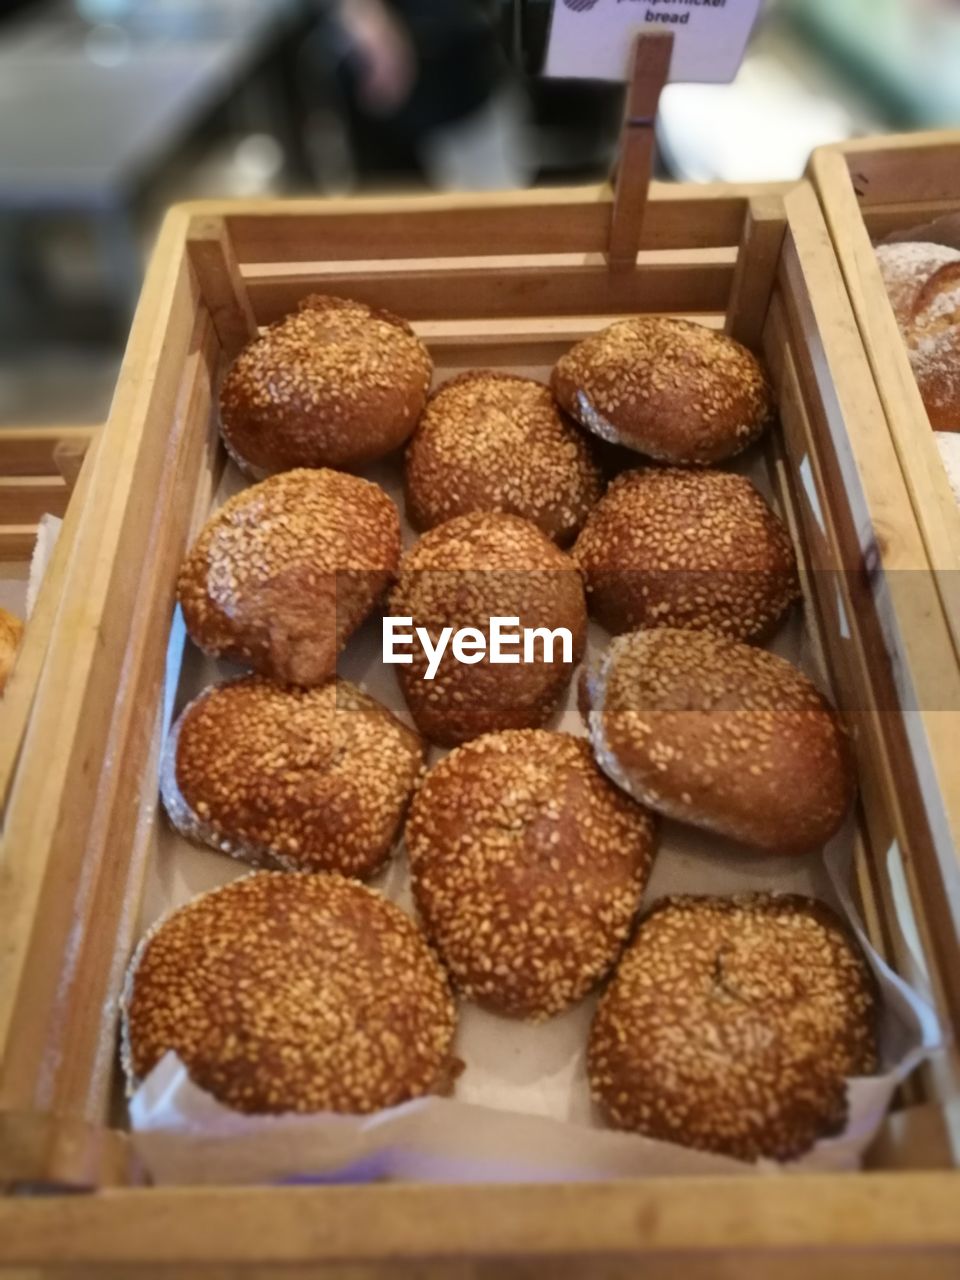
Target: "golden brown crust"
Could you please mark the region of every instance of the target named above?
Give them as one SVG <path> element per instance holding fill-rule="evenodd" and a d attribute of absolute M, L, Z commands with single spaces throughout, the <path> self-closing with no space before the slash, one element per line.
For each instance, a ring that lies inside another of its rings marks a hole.
<path fill-rule="evenodd" d="M 405 455 L 406 510 L 411 524 L 422 532 L 456 516 L 477 511 L 500 511 L 529 519 L 561 545 L 570 542 L 603 490 L 600 473 L 587 440 L 555 403 L 548 388 L 531 379 L 485 369 L 462 373 L 443 384 L 430 398 Z"/>
<path fill-rule="evenodd" d="M 180 833 L 253 864 L 305 871 L 332 871 L 365 879 L 379 869 L 391 852 L 425 756 L 423 742 L 384 707 L 347 681 L 331 680 L 314 690 L 283 686 L 254 675 L 209 688 L 185 709 L 167 739 L 161 770 L 161 788 L 166 810 Z"/>
<path fill-rule="evenodd" d="M 800 592 L 795 557 L 788 533 L 750 481 L 739 475 L 721 472 L 645 467 L 619 477 L 592 511 L 572 553 L 584 573 L 590 612 L 613 634 L 642 627 L 667 626 L 713 630 L 737 638 L 759 640 L 771 633 Z"/>
<path fill-rule="evenodd" d="M 15 662 L 17 653 L 22 639 L 24 627 L 20 619 L 5 609 L 0 608 L 0 694 L 2 694 Z"/>
<path fill-rule="evenodd" d="M 177 1052 L 194 1083 L 231 1108 L 246 1113 L 318 1112 L 366 1113 L 429 1093 L 449 1077 L 456 1013 L 444 972 L 415 924 L 378 892 L 339 876 L 260 871 L 193 899 L 150 932 L 132 961 L 122 1001 L 124 1065 L 133 1089 L 168 1050 Z"/>
<path fill-rule="evenodd" d="M 806 676 L 785 660 L 763 650 L 705 632 L 659 629 L 631 633 L 613 640 L 596 678 L 589 681 L 591 737 L 599 764 L 615 782 L 656 812 L 775 854 L 801 853 L 821 846 L 838 830 L 854 796 L 855 782 L 847 736 L 836 713 Z"/>
<path fill-rule="evenodd" d="M 909 356 L 921 395 L 933 429 L 941 431 L 960 431 L 960 251 L 936 243 L 902 242 L 876 247 L 877 259 Z"/>
<path fill-rule="evenodd" d="M 732 898 L 682 897 L 661 901 L 643 920 L 596 1012 L 589 1039 L 588 1070 L 592 1092 L 612 1125 L 658 1139 L 751 1161 L 761 1158 L 790 1161 L 806 1152 L 818 1139 L 840 1133 L 847 1119 L 846 1078 L 871 1074 L 877 1069 L 875 984 L 858 948 L 838 918 L 824 904 L 800 897 L 755 894 Z"/>
<path fill-rule="evenodd" d="M 484 733 L 511 728 L 534 728 L 544 725 L 561 700 L 586 643 L 586 612 L 582 580 L 575 564 L 534 525 L 515 516 L 495 513 L 476 513 L 453 519 L 425 534 L 404 556 L 389 605 L 391 615 L 413 618 L 413 625 L 426 627 L 435 646 L 444 627 L 478 629 L 489 647 L 491 617 L 519 617 L 519 628 L 566 628 L 572 636 L 572 662 L 561 662 L 562 649 L 558 638 L 553 663 L 544 661 L 544 645 L 536 644 L 533 663 L 491 664 L 488 654 L 474 666 L 458 662 L 449 646 L 432 681 L 424 679 L 429 661 L 418 643 L 412 646 L 412 664 L 397 666 L 399 683 L 417 727 L 430 741 L 453 746 Z"/>
<path fill-rule="evenodd" d="M 406 322 L 388 312 L 344 299 L 312 295 L 302 301 L 298 310 L 272 325 L 240 353 L 225 378 L 220 397 L 221 429 L 228 450 L 244 468 L 259 476 L 299 467 L 360 468 L 401 446 L 410 435 L 423 408 L 432 375 L 432 362 L 425 347 Z"/>
<path fill-rule="evenodd" d="M 739 453 L 759 436 L 773 415 L 772 393 L 760 364 L 746 348 L 729 337 L 688 321 L 656 316 L 627 318 L 579 342 L 556 363 L 551 385 L 559 404 L 587 429 L 614 443 L 625 445 L 656 460 L 682 465 L 709 465 Z"/>
<path fill-rule="evenodd" d="M 234 660 L 281 682 L 308 686 L 321 683 L 332 675 L 339 652 L 376 603 L 396 572 L 400 549 L 399 515 L 391 499 L 375 484 L 333 470 L 299 470 L 286 472 L 249 488 L 227 501 L 209 520 L 183 563 L 177 590 L 188 632 L 196 644 L 210 655 Z"/>
<path fill-rule="evenodd" d="M 405 832 L 414 897 L 427 931 L 460 992 L 482 1005 L 512 1016 L 540 1019 L 554 1015 L 581 998 L 609 971 L 626 939 L 650 871 L 656 839 L 653 817 L 607 781 L 594 763 L 586 740 L 539 729 L 490 734 L 458 748 L 429 771 L 415 798 Z"/>

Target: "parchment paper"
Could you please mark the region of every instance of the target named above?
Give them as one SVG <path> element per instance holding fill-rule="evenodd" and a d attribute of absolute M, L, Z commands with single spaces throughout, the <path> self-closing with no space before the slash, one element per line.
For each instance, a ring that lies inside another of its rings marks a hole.
<path fill-rule="evenodd" d="M 804 893 L 823 899 L 849 917 L 876 975 L 883 995 L 880 1040 L 882 1075 L 848 1082 L 849 1120 L 843 1135 L 821 1142 L 805 1157 L 786 1166 L 752 1165 L 604 1129 L 591 1101 L 585 1071 L 585 1045 L 596 996 L 543 1025 L 531 1026 L 463 1004 L 455 1051 L 467 1064 L 453 1099 L 421 1099 L 371 1116 L 243 1117 L 223 1107 L 192 1084 L 175 1054 L 165 1056 L 130 1101 L 134 1145 L 151 1177 L 163 1183 L 244 1183 L 392 1178 L 444 1181 L 581 1180 L 659 1174 L 734 1174 L 855 1168 L 880 1124 L 895 1086 L 940 1042 L 936 1021 L 926 1001 L 892 973 L 865 940 L 847 891 L 852 830 L 842 832 L 822 856 L 767 858 L 678 824 L 665 822 L 643 908 L 669 893 L 729 893 L 756 890 Z M 143 930 L 197 893 L 249 872 L 221 854 L 189 845 L 160 816 L 141 922 Z M 338 669 L 408 721 L 393 671 L 380 662 L 380 626 L 378 618 L 352 640 Z M 179 710 L 207 684 L 235 670 L 200 656 L 184 639 L 179 617 L 173 631 L 169 663 L 168 716 Z M 798 609 L 770 647 L 799 663 L 826 689 Z M 402 848 L 375 884 L 412 914 L 405 856 Z M 566 704 L 554 727 L 584 735 L 573 681 Z M 740 466 L 770 497 L 762 458 L 755 455 Z M 218 492 L 218 504 L 244 484 L 231 465 Z M 369 473 L 400 500 L 395 469 Z M 587 654 L 602 652 L 607 636 L 592 625 Z M 431 762 L 444 754 L 434 747 Z"/>

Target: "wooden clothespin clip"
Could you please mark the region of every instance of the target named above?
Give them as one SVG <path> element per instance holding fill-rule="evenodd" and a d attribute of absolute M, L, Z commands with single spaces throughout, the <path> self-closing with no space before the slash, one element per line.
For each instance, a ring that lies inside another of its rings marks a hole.
<path fill-rule="evenodd" d="M 640 34 L 635 41 L 616 171 L 607 257 L 610 268 L 621 270 L 634 267 L 639 246 L 642 224 L 652 173 L 655 144 L 655 123 L 661 92 L 667 81 L 673 49 L 673 35 L 670 31 Z"/>

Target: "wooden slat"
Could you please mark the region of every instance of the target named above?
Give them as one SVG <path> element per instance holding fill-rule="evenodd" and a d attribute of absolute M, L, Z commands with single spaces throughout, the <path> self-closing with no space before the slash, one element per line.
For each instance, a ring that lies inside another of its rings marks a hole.
<path fill-rule="evenodd" d="M 960 210 L 960 195 L 952 199 L 943 201 L 905 201 L 873 207 L 861 204 L 861 216 L 872 240 L 879 241 L 896 231 L 902 231 L 928 223 L 947 214 L 953 214 Z"/>
<path fill-rule="evenodd" d="M 298 270 L 262 267 L 244 269 L 244 278 L 258 325 L 271 323 L 294 309 L 302 298 L 313 291 L 348 297 L 392 310 L 412 320 L 627 313 L 658 311 L 713 312 L 725 310 L 733 277 L 736 250 L 722 249 L 671 254 L 641 255 L 636 270 L 612 276 L 602 255 L 545 255 L 532 259 L 516 255 L 481 258 L 402 260 L 302 264 Z"/>
<path fill-rule="evenodd" d="M 848 291 L 886 415 L 888 428 L 932 566 L 940 572 L 938 584 L 947 618 L 960 657 L 960 517 L 895 318 L 851 186 L 844 154 L 825 148 L 813 154 L 811 166 Z M 960 134 L 955 143 L 956 156 L 960 164 Z"/>
<path fill-rule="evenodd" d="M 926 988 L 927 975 L 918 971 L 909 941 L 910 926 L 921 934 L 926 957 L 937 951 L 925 926 L 924 889 L 904 870 L 911 892 L 911 904 L 898 902 L 887 861 L 896 846 L 901 869 L 920 858 L 923 844 L 930 858 L 932 838 L 920 799 L 922 792 L 899 717 L 889 715 L 898 698 L 884 640 L 882 622 L 861 567 L 861 547 L 856 523 L 837 516 L 837 487 L 842 484 L 839 460 L 830 445 L 830 425 L 820 408 L 810 368 L 802 379 L 793 353 L 800 350 L 783 306 L 776 305 L 765 339 L 775 372 L 794 506 L 799 513 L 808 568 L 806 583 L 822 621 L 821 632 L 833 674 L 835 695 L 853 735 L 860 784 L 859 809 L 863 819 L 854 865 L 865 925 L 874 945 L 906 980 Z M 948 972 L 932 969 L 936 1003 L 945 1024 L 949 1024 Z M 945 1084 L 954 1095 L 960 1088 L 960 1067 L 954 1052 L 943 1063 Z M 960 1151 L 945 1147 L 938 1153 L 938 1163 L 957 1161 Z M 941 1128 L 940 1137 L 947 1143 L 950 1130 Z M 911 922 L 899 919 L 904 912 L 911 913 Z M 870 670 L 870 683 L 864 682 L 864 672 Z M 936 1094 L 933 1080 L 925 1083 Z"/>
<path fill-rule="evenodd" d="M 837 149 L 845 155 L 854 190 L 865 205 L 878 205 L 903 202 L 906 197 L 913 201 L 944 201 L 960 199 L 960 157 L 958 153 L 956 131 L 946 131 L 932 134 L 911 134 L 860 140 Z"/>
<path fill-rule="evenodd" d="M 240 264 L 375 259 L 384 254 L 416 258 L 509 253 L 604 253 L 607 248 L 612 191 L 609 187 L 544 189 L 520 192 L 393 198 L 234 201 L 226 212 L 227 226 Z M 640 246 L 643 251 L 734 246 L 739 242 L 746 200 L 756 194 L 777 194 L 790 185 L 759 184 L 730 187 L 719 184 L 692 186 L 653 182 L 650 189 Z M 225 214 L 222 202 L 198 202 L 186 207 L 193 216 Z"/>
<path fill-rule="evenodd" d="M 64 588 L 21 757 L 6 809 L 0 859 L 0 994 L 0 1110 L 27 1111 L 49 1107 L 51 1078 L 37 1074 L 58 1004 L 66 944 L 73 926 L 72 911 L 84 892 L 84 850 L 97 795 L 90 782 L 103 762 L 110 724 L 103 711 L 118 703 L 118 675 L 123 672 L 130 614 L 142 576 L 142 566 L 133 567 L 121 548 L 145 544 L 153 516 L 153 501 L 129 504 L 131 472 L 149 476 L 166 453 L 168 435 L 194 333 L 198 297 L 184 251 L 186 216 L 175 210 L 167 219 L 137 313 L 109 419 L 103 430 L 72 553 L 69 581 Z"/>
<path fill-rule="evenodd" d="M 85 868 L 88 890 L 74 906 L 74 917 L 85 923 L 62 971 L 57 997 L 61 1013 L 55 1018 L 56 1049 L 66 1049 L 52 1101 L 57 1112 L 92 1119 L 107 1115 L 116 1062 L 116 1026 L 88 1017 L 89 1006 L 117 1011 L 126 963 L 137 940 L 135 932 L 155 812 L 163 685 L 178 573 L 189 540 L 207 517 L 223 462 L 214 407 L 214 387 L 221 356 L 212 326 L 203 316 L 195 352 L 190 358 L 170 429 L 164 465 L 153 482 L 153 519 L 146 539 L 129 555 L 141 568 L 141 584 L 131 610 L 119 684 L 128 691 L 112 717 L 90 834 Z"/>
<path fill-rule="evenodd" d="M 88 451 L 82 467 L 52 555 L 43 576 L 13 672 L 5 687 L 3 701 L 3 732 L 0 736 L 0 811 L 5 811 L 16 763 L 29 720 L 37 685 L 52 634 L 80 517 L 90 484 L 93 460 L 97 446 L 95 441 Z M 29 561 L 32 556 L 37 533 L 36 526 L 26 526 L 25 531 L 29 536 L 29 544 L 22 558 Z"/>
<path fill-rule="evenodd" d="M 607 256 L 611 267 L 617 270 L 633 269 L 640 246 L 642 229 L 648 202 L 655 150 L 655 123 L 660 97 L 668 77 L 673 50 L 673 34 L 667 31 L 641 33 L 635 38 L 630 76 L 628 80 L 611 212 Z"/>
<path fill-rule="evenodd" d="M 0 1202 L 0 1265 L 21 1266 L 117 1267 L 124 1277 L 195 1274 L 276 1276 L 403 1277 L 577 1276 L 683 1278 L 776 1276 L 796 1280 L 815 1274 L 851 1280 L 954 1278 L 960 1258 L 960 1174 L 931 1173 L 705 1179 L 663 1178 L 607 1184 L 492 1186 L 403 1186 L 121 1190 L 93 1196 Z"/>
<path fill-rule="evenodd" d="M 51 426 L 29 427 L 0 426 L 0 476 L 29 476 L 56 475 L 60 473 L 55 457 L 58 447 L 65 444 L 74 446 L 81 451 L 85 451 L 97 430 L 96 426 Z"/>
<path fill-rule="evenodd" d="M 69 497 L 69 490 L 61 475 L 27 476 L 0 477 L 0 517 L 5 523 L 18 524 L 36 524 L 44 514 L 63 516 Z"/>
<path fill-rule="evenodd" d="M 752 197 L 748 204 L 726 318 L 725 331 L 754 351 L 759 347 L 776 276 L 786 225 L 782 197 Z"/>
<path fill-rule="evenodd" d="M 88 1125 L 82 1122 L 34 1113 L 0 1113 L 0 1192 L 27 1189 L 43 1181 L 71 1189 L 129 1185 L 132 1180 L 133 1159 L 128 1138 L 122 1133 Z"/>
<path fill-rule="evenodd" d="M 877 675 L 879 704 L 870 704 L 867 689 L 859 694 L 864 713 L 872 718 L 869 746 L 888 743 L 886 805 L 899 810 L 898 837 L 909 872 L 920 877 L 913 895 L 932 937 L 955 1027 L 960 1025 L 960 986 L 952 978 L 960 969 L 960 788 L 954 747 L 960 733 L 960 672 L 917 526 L 869 369 L 863 358 L 840 273 L 828 246 L 825 227 L 809 207 L 813 197 L 807 188 L 787 196 L 788 211 L 797 211 L 785 244 L 781 273 L 788 320 L 794 332 L 805 335 L 797 370 L 808 385 L 817 387 L 817 456 L 829 494 L 847 572 L 839 584 L 850 593 L 847 615 L 863 625 L 864 661 Z M 887 649 L 893 652 L 894 688 L 884 693 L 884 668 Z M 909 709 L 906 715 L 891 714 L 898 702 Z M 866 627 L 872 614 L 877 618 L 876 628 Z M 827 329 L 829 308 L 836 321 Z M 828 346 L 817 334 L 830 333 Z"/>
<path fill-rule="evenodd" d="M 30 561 L 37 534 L 37 524 L 29 524 L 0 524 L 0 561 L 4 562 L 23 561 Z"/>
<path fill-rule="evenodd" d="M 257 333 L 257 327 L 244 286 L 234 251 L 223 217 L 210 217 L 193 218 L 187 231 L 187 248 L 203 300 L 209 312 L 221 346 L 228 358 L 233 358 Z"/>

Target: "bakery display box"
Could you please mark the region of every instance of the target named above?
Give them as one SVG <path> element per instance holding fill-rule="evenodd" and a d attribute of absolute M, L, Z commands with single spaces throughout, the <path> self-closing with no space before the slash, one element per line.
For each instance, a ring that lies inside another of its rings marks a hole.
<path fill-rule="evenodd" d="M 873 250 L 873 242 L 951 214 L 960 214 L 960 129 L 860 139 L 814 151 L 808 171 L 818 193 L 845 283 L 930 561 L 935 573 L 955 645 L 960 653 L 960 509 L 953 494 Z M 956 843 L 960 844 L 960 824 L 953 826 Z"/>
<path fill-rule="evenodd" d="M 676 1274 L 808 1275 L 811 1266 L 845 1266 L 845 1274 L 944 1276 L 960 1265 L 960 1134 L 956 1126 L 960 1076 L 955 1050 L 945 1049 L 903 1087 L 864 1173 L 721 1179 L 654 1178 L 573 1185 L 484 1186 L 393 1184 L 258 1188 L 146 1187 L 131 1156 L 117 1087 L 116 1000 L 131 947 L 157 809 L 157 765 L 164 715 L 164 679 L 180 558 L 208 512 L 224 459 L 217 432 L 216 382 L 242 343 L 313 291 L 354 297 L 406 315 L 430 345 L 440 379 L 468 366 L 496 367 L 543 376 L 568 344 L 625 313 L 673 313 L 726 329 L 766 357 L 783 423 L 762 446 L 803 566 L 807 621 L 823 651 L 834 695 L 853 728 L 860 781 L 854 889 L 872 942 L 906 978 L 928 987 L 947 1036 L 960 1022 L 960 902 L 948 815 L 959 714 L 928 710 L 960 685 L 950 630 L 829 238 L 812 188 L 646 185 L 503 195 L 185 205 L 170 211 L 152 259 L 112 408 L 91 470 L 49 648 L 9 792 L 2 844 L 0 984 L 0 1176 L 10 1195 L 0 1199 L 0 1266 L 51 1275 L 65 1265 L 97 1276 L 255 1274 L 472 1276 L 509 1263 L 510 1274 Z"/>

